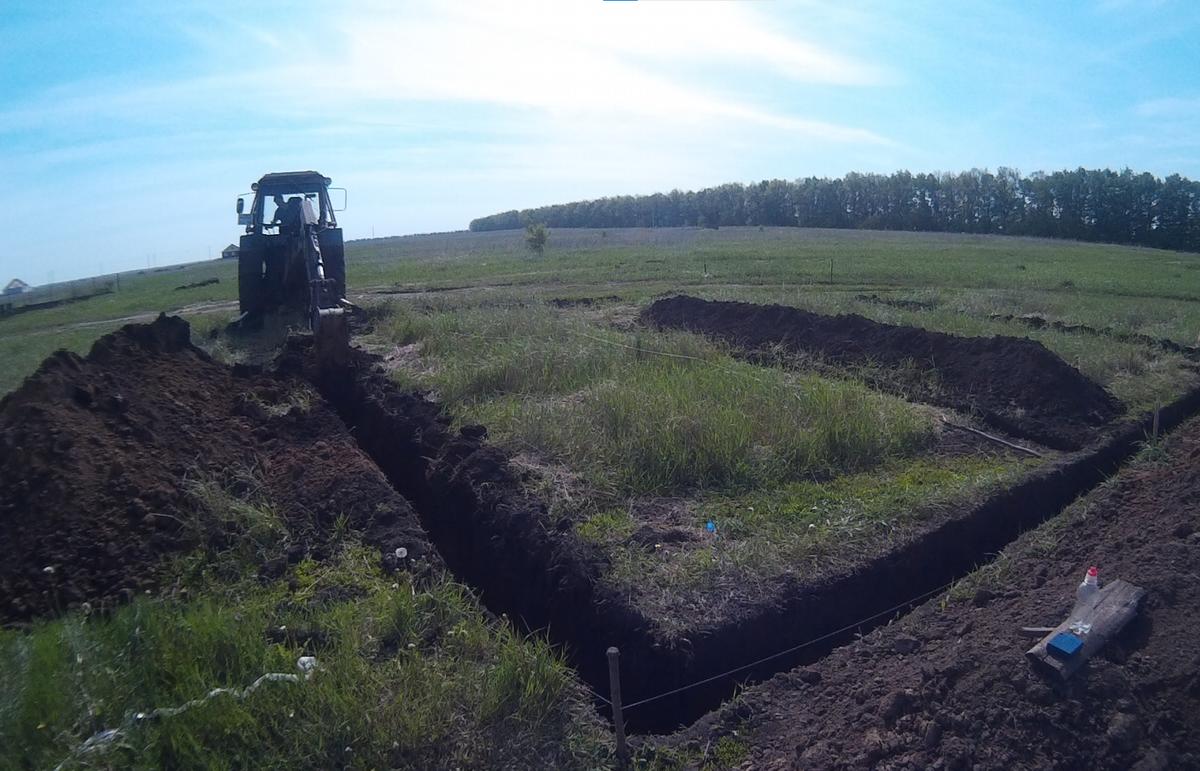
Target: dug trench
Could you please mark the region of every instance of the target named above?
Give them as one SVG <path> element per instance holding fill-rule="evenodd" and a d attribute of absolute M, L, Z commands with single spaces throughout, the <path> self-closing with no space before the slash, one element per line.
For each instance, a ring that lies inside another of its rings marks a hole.
<path fill-rule="evenodd" d="M 394 384 L 368 354 L 356 353 L 349 367 L 332 373 L 316 370 L 306 340 L 290 339 L 272 372 L 228 368 L 190 344 L 184 321 L 163 318 L 151 325 L 131 325 L 99 341 L 87 358 L 57 353 L 16 392 L 0 402 L 1 476 L 7 494 L 0 508 L 4 618 L 10 621 L 50 614 L 85 601 L 115 602 L 154 586 L 154 564 L 187 541 L 172 523 L 188 506 L 179 488 L 188 466 L 260 463 L 265 487 L 298 534 L 296 559 L 307 553 L 319 558 L 338 509 L 381 550 L 383 567 L 398 567 L 389 552 L 400 543 L 432 571 L 443 562 L 461 581 L 477 589 L 487 607 L 529 630 L 543 630 L 596 693 L 608 697 L 605 649 L 619 646 L 625 703 L 637 702 L 711 677 L 711 682 L 630 710 L 626 717 L 632 731 L 663 732 L 692 721 L 719 705 L 743 681 L 760 679 L 821 656 L 852 631 L 727 677 L 729 670 L 849 626 L 864 632 L 889 617 L 858 623 L 965 574 L 1022 532 L 1046 519 L 1115 470 L 1143 441 L 1149 420 L 1124 423 L 1094 446 L 1035 471 L 1025 481 L 982 502 L 931 519 L 880 556 L 847 573 L 818 581 L 785 580 L 754 604 L 670 637 L 604 581 L 605 557 L 550 515 L 480 426 L 453 430 L 439 406 Z M 1160 411 L 1160 430 L 1167 431 L 1200 407 L 1200 389 Z M 291 393 L 309 382 L 323 395 L 301 409 L 288 406 Z"/>
<path fill-rule="evenodd" d="M 696 625 L 682 636 L 658 634 L 654 623 L 604 581 L 605 557 L 573 533 L 570 522 L 551 522 L 545 504 L 524 491 L 523 481 L 481 426 L 467 426 L 454 433 L 440 408 L 418 395 L 400 390 L 367 354 L 357 354 L 351 368 L 333 373 L 318 373 L 302 340 L 293 339 L 279 362 L 280 374 L 300 374 L 310 379 L 338 412 L 363 449 L 418 512 L 423 526 L 449 568 L 461 581 L 476 588 L 490 611 L 507 616 L 525 630 L 542 632 L 565 652 L 570 664 L 599 696 L 609 698 L 606 649 L 619 647 L 624 703 L 654 699 L 626 712 L 626 724 L 634 732 L 662 733 L 693 721 L 723 703 L 740 685 L 816 660 L 853 636 L 888 621 L 926 594 L 973 571 L 1021 533 L 1050 518 L 1105 479 L 1142 446 L 1151 426 L 1151 418 L 1122 422 L 1087 449 L 1040 467 L 1017 485 L 955 511 L 936 513 L 886 551 L 851 571 L 816 581 L 785 578 L 766 596 L 732 614 Z M 1200 408 L 1200 387 L 1159 412 L 1159 431 L 1168 431 Z M 780 657 L 775 654 L 817 639 L 821 641 Z M 747 669 L 742 666 L 766 657 L 771 660 Z M 652 698 L 682 688 L 686 689 L 664 698 Z"/>

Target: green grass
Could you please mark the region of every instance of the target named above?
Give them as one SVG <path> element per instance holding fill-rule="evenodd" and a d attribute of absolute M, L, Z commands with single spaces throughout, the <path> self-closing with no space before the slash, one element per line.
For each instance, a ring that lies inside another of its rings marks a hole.
<path fill-rule="evenodd" d="M 962 235 L 726 228 L 665 230 L 551 231 L 544 258 L 530 257 L 521 233 L 451 234 L 348 243 L 350 293 L 371 288 L 414 290 L 373 311 L 374 335 L 362 341 L 388 356 L 399 380 L 431 389 L 465 422 L 481 422 L 526 465 L 579 536 L 601 547 L 611 562 L 605 579 L 671 632 L 776 586 L 782 576 L 814 577 L 855 564 L 923 522 L 1012 482 L 1036 464 L 1001 456 L 923 457 L 932 429 L 929 411 L 871 391 L 860 382 L 749 364 L 694 334 L 649 332 L 632 323 L 637 309 L 664 291 L 787 304 L 970 335 L 1011 334 L 1038 339 L 1139 411 L 1172 398 L 1197 380 L 1192 364 L 1152 346 L 998 321 L 991 315 L 1028 313 L 1192 344 L 1200 331 L 1200 256 L 1124 247 Z M 379 573 L 376 556 L 346 532 L 331 533 L 329 561 L 294 564 L 278 581 L 258 578 L 257 567 L 285 555 L 293 537 L 267 502 L 255 499 L 249 479 L 190 479 L 197 549 L 165 568 L 164 591 L 111 612 L 76 612 L 23 629 L 0 631 L 0 767 L 202 767 L 601 767 L 609 763 L 608 740 L 579 684 L 552 651 L 486 616 L 465 588 L 441 579 L 425 586 Z M 259 360 L 264 353 L 207 335 L 234 316 L 235 265 L 214 261 L 169 271 L 124 276 L 117 293 L 0 319 L 0 392 L 11 390 L 56 347 L 85 352 L 93 339 L 131 319 L 177 310 L 197 323 L 193 335 L 228 360 Z M 316 655 L 322 667 L 311 681 L 266 683 L 243 700 L 221 695 L 176 716 L 136 721 L 130 715 L 202 697 L 216 687 L 244 688 L 265 672 L 293 673 L 300 654 Z M 563 310 L 546 307 L 546 299 L 616 295 L 621 301 Z M 96 731 L 122 726 L 121 740 L 88 754 L 72 755 Z M 927 310 L 905 310 L 855 299 L 871 293 L 932 303 Z M 737 764 L 745 749 L 733 741 L 707 751 L 704 762 Z M 284 407 L 303 411 L 312 395 L 297 392 Z M 173 289 L 211 277 L 221 283 L 195 289 Z"/>
<path fill-rule="evenodd" d="M 872 465 L 883 458 L 911 451 L 928 440 L 931 422 L 898 400 L 876 394 L 859 385 L 806 376 L 791 378 L 777 371 L 759 370 L 731 361 L 721 370 L 702 364 L 655 360 L 625 369 L 619 378 L 604 379 L 566 399 L 500 399 L 467 414 L 494 429 L 497 437 L 574 469 L 586 470 L 596 484 L 615 487 L 622 494 L 667 494 L 695 489 L 759 487 L 807 476 L 826 476 Z"/>
<path fill-rule="evenodd" d="M 1038 312 L 1069 323 L 1085 323 L 1194 344 L 1200 334 L 1200 256 L 1148 249 L 1036 239 L 946 234 L 764 228 L 723 228 L 717 231 L 698 229 L 552 230 L 544 258 L 531 257 L 520 232 L 462 233 L 355 241 L 346 245 L 350 293 L 374 287 L 474 287 L 485 296 L 502 286 L 536 301 L 545 297 L 616 293 L 639 303 L 662 291 L 721 292 L 744 299 L 829 298 L 828 309 L 864 310 L 844 304 L 861 291 L 941 300 L 940 312 L 894 317 L 898 320 L 968 334 L 1004 333 L 1034 336 L 1116 391 L 1121 398 L 1139 408 L 1170 397 L 1195 376 L 1179 359 L 1105 341 L 1074 343 L 1057 333 L 980 322 L 980 314 Z M 233 262 L 209 261 L 177 269 L 124 275 L 116 293 L 58 307 L 0 319 L 0 354 L 13 364 L 0 373 L 0 392 L 12 389 L 55 347 L 86 348 L 88 340 L 118 325 L 117 319 L 164 310 L 177 311 L 236 299 L 236 277 Z M 177 292 L 173 287 L 217 277 L 221 283 Z M 869 315 L 886 315 L 895 309 L 875 305 Z M 108 323 L 91 329 L 74 326 L 97 321 Z"/>
<path fill-rule="evenodd" d="M 380 324 L 379 335 L 403 346 L 419 341 L 421 360 L 402 377 L 434 391 L 462 420 L 486 424 L 495 440 L 585 474 L 593 487 L 622 495 L 668 493 L 696 489 L 767 486 L 802 477 L 827 476 L 872 465 L 884 458 L 912 451 L 928 440 L 932 429 L 928 416 L 895 398 L 877 394 L 858 383 L 790 373 L 740 362 L 712 343 L 689 333 L 617 332 L 588 322 L 582 313 L 558 312 L 543 307 L 443 305 L 423 313 L 401 308 Z"/>
<path fill-rule="evenodd" d="M 395 375 L 408 384 L 432 389 L 461 421 L 487 424 L 491 436 L 535 470 L 535 484 L 551 505 L 552 519 L 574 521 L 577 535 L 599 546 L 610 560 L 605 580 L 654 618 L 661 631 L 682 631 L 694 620 L 687 608 L 707 607 L 720 616 L 725 587 L 762 584 L 764 592 L 785 573 L 810 578 L 863 559 L 946 507 L 966 505 L 1028 472 L 1037 462 L 984 453 L 955 457 L 923 456 L 935 438 L 931 411 L 873 391 L 851 379 L 834 379 L 737 360 L 718 344 L 689 333 L 613 327 L 629 316 L 624 305 L 556 310 L 503 291 L 455 298 L 443 295 L 397 301 L 373 311 L 377 331 L 370 343 L 381 352 L 404 350 Z M 717 526 L 715 538 L 704 529 L 710 519 Z"/>
<path fill-rule="evenodd" d="M 0 630 L 0 670 L 6 674 L 0 698 L 0 768 L 184 767 L 189 768 L 522 768 L 531 762 L 545 766 L 606 767 L 610 754 L 604 730 L 585 691 L 561 658 L 539 639 L 522 637 L 508 622 L 488 617 L 469 590 L 440 576 L 416 585 L 407 573 L 385 576 L 376 550 L 365 548 L 345 528 L 326 533 L 329 560 L 301 560 L 276 581 L 263 581 L 262 566 L 283 560 L 294 540 L 285 521 L 260 494 L 261 481 L 253 468 L 238 468 L 217 477 L 188 477 L 183 481 L 193 505 L 175 518 L 196 547 L 157 569 L 162 590 L 114 610 L 100 611 L 87 606 L 25 629 Z M 263 682 L 243 698 L 225 692 L 204 700 L 216 687 L 241 691 L 268 672 L 285 676 Z M 315 655 L 320 668 L 311 679 L 299 679 L 298 658 Z M 118 735 L 89 749 L 88 738 L 114 728 Z M 202 700 L 175 714 L 136 715 L 185 705 Z"/>
<path fill-rule="evenodd" d="M 931 517 L 1007 485 L 1035 464 L 998 456 L 920 457 L 932 431 L 928 411 L 873 392 L 856 381 L 752 365 L 694 334 L 648 332 L 631 323 L 638 308 L 663 291 L 786 304 L 969 335 L 1012 334 L 1039 340 L 1139 411 L 1173 398 L 1197 379 L 1188 361 L 1151 346 L 998 321 L 993 314 L 1031 314 L 1193 344 L 1200 330 L 1200 256 L 1101 245 L 960 235 L 724 228 L 708 230 L 551 231 L 544 258 L 530 257 L 520 233 L 461 234 L 354 242 L 347 246 L 350 288 L 466 289 L 396 296 L 373 315 L 372 346 L 391 357 L 399 379 L 434 390 L 464 422 L 478 421 L 536 469 L 558 516 L 567 514 L 579 536 L 601 547 L 611 562 L 605 579 L 671 632 L 722 613 L 749 593 L 767 594 L 782 576 L 813 577 L 852 565 Z M 166 591 L 108 613 L 76 613 L 1 634 L 0 767 L 162 767 L 369 767 L 604 766 L 608 743 L 581 687 L 551 650 L 486 617 L 466 589 L 444 580 L 422 587 L 380 574 L 376 557 L 344 532 L 331 534 L 336 559 L 295 564 L 277 581 L 257 579 L 255 567 L 285 555 L 292 536 L 267 503 L 230 490 L 254 488 L 248 480 L 190 479 L 197 549 L 167 567 Z M 0 392 L 12 389 L 56 347 L 85 352 L 94 338 L 130 320 L 173 309 L 195 321 L 198 342 L 234 316 L 235 265 L 217 262 L 124 277 L 117 293 L 0 319 Z M 266 683 L 243 701 L 222 695 L 173 717 L 134 722 L 129 715 L 202 697 L 214 687 L 244 688 L 265 672 L 292 673 L 299 655 L 316 655 L 322 668 L 311 681 Z M 564 310 L 546 307 L 549 298 L 616 295 L 622 301 Z M 72 756 L 89 735 L 122 726 L 122 739 L 93 753 Z M 929 310 L 906 310 L 855 299 L 871 293 L 931 303 Z M 737 763 L 743 749 L 733 742 L 710 751 L 706 762 Z M 219 338 L 217 354 L 235 361 L 258 355 Z M 177 292 L 174 287 L 211 277 L 221 283 Z M 285 407 L 303 410 L 310 395 L 297 392 Z"/>
<path fill-rule="evenodd" d="M 0 696 L 0 768 L 50 768 L 66 760 L 65 768 L 156 767 L 219 768 L 407 768 L 604 766 L 608 753 L 599 723 L 569 670 L 543 643 L 518 636 L 507 624 L 488 621 L 462 586 L 444 582 L 415 588 L 405 574 L 393 579 L 379 573 L 375 553 L 350 544 L 330 563 L 301 562 L 285 580 L 265 585 L 253 580 L 213 587 L 191 599 L 141 598 L 107 616 L 74 614 L 20 631 L 0 631 L 0 666 L 6 674 Z M 132 716 L 204 697 L 214 688 L 244 688 L 266 672 L 296 673 L 300 655 L 315 655 L 321 667 L 311 680 L 266 682 L 243 700 L 221 694 L 178 715 L 139 720 Z M 78 751 L 89 736 L 111 727 L 122 730 L 118 739 L 90 752 Z"/>
<path fill-rule="evenodd" d="M 642 523 L 630 508 L 612 508 L 590 515 L 577 526 L 576 533 L 606 550 L 612 562 L 605 580 L 643 608 L 663 631 L 685 631 L 689 615 L 679 608 L 704 608 L 706 616 L 719 618 L 730 602 L 728 589 L 771 591 L 784 574 L 810 580 L 832 571 L 851 568 L 916 525 L 953 508 L 968 505 L 1013 482 L 1037 464 L 1032 461 L 1019 461 L 1000 456 L 975 455 L 952 458 L 897 459 L 869 472 L 844 475 L 824 482 L 802 481 L 740 493 L 710 493 L 682 503 L 675 515 L 657 522 L 656 541 L 634 536 Z M 707 522 L 713 522 L 715 532 L 707 531 Z"/>
<path fill-rule="evenodd" d="M 921 288 L 942 287 L 1007 288 L 1026 290 L 1068 289 L 1077 292 L 1115 296 L 1176 298 L 1194 301 L 1200 296 L 1200 256 L 1140 248 L 1041 239 L 922 233 L 778 228 L 723 228 L 719 230 L 682 229 L 551 230 L 545 258 L 531 258 L 525 250 L 522 232 L 464 233 L 359 241 L 346 246 L 351 283 L 358 286 L 479 284 L 550 285 L 569 283 L 635 282 L 783 284 L 828 284 L 833 261 L 833 282 L 842 285 L 874 285 Z"/>
<path fill-rule="evenodd" d="M 65 349 L 81 355 L 86 354 L 98 337 L 114 330 L 120 326 L 119 322 L 100 323 L 79 328 L 41 330 L 35 331 L 13 332 L 3 328 L 3 320 L 0 320 L 0 359 L 5 363 L 0 372 L 0 395 L 18 387 L 25 377 L 33 373 L 47 356 L 58 350 Z"/>

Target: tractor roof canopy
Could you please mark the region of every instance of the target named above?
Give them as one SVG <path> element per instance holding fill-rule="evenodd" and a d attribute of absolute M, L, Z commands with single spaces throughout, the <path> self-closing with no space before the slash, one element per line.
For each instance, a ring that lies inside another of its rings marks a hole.
<path fill-rule="evenodd" d="M 259 194 L 265 196 L 277 194 L 296 194 L 312 192 L 326 189 L 332 184 L 332 180 L 315 171 L 297 171 L 295 172 L 273 173 L 264 175 L 253 188 Z"/>

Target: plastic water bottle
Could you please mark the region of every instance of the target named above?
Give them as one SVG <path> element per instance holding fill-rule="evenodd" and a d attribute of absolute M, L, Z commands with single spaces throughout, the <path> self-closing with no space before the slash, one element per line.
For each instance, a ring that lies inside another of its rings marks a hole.
<path fill-rule="evenodd" d="M 1077 588 L 1077 600 L 1076 607 L 1082 609 L 1090 608 L 1094 603 L 1099 591 L 1098 574 L 1098 569 L 1095 565 L 1088 568 L 1083 580 Z"/>
<path fill-rule="evenodd" d="M 1071 629 L 1078 635 L 1084 635 L 1090 631 L 1091 624 L 1083 622 L 1082 616 L 1092 608 L 1096 601 L 1099 593 L 1098 570 L 1097 566 L 1090 566 L 1087 571 L 1083 580 L 1077 588 L 1077 600 L 1072 613 L 1072 620 Z"/>

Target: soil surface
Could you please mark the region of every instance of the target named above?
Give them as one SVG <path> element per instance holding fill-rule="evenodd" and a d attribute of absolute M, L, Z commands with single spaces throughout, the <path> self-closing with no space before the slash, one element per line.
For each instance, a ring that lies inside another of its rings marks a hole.
<path fill-rule="evenodd" d="M 162 557 L 194 547 L 209 534 L 196 532 L 197 484 L 216 485 L 229 494 L 275 509 L 289 528 L 288 558 L 296 560 L 313 551 L 319 556 L 339 520 L 387 553 L 407 548 L 406 567 L 423 570 L 440 563 L 411 508 L 358 446 L 334 411 L 303 381 L 220 364 L 190 343 L 188 324 L 180 319 L 162 316 L 149 325 L 129 325 L 98 340 L 86 358 L 62 351 L 53 355 L 17 390 L 0 401 L 0 561 L 0 623 L 61 611 L 85 601 L 102 607 L 154 586 Z M 282 570 L 285 564 L 263 566 L 264 575 Z"/>
<path fill-rule="evenodd" d="M 1167 440 L 1160 458 L 1132 467 L 1056 520 L 1016 540 L 996 565 L 949 599 L 937 599 L 810 666 L 775 676 L 658 746 L 687 754 L 693 763 L 712 762 L 717 745 L 737 747 L 732 765 L 744 768 L 1011 769 L 1037 768 L 1150 769 L 1200 768 L 1200 640 L 1195 633 L 1200 615 L 1200 517 L 1195 506 L 1200 497 L 1200 419 L 1192 419 Z M 1064 685 L 1033 671 L 1024 654 L 1038 639 L 1018 633 L 1022 626 L 1053 626 L 1066 617 L 1074 601 L 1074 589 L 1089 564 L 1100 565 L 1102 579 L 1122 578 L 1148 590 L 1140 613 L 1125 631 Z"/>
<path fill-rule="evenodd" d="M 1076 450 L 1096 439 L 1097 429 L 1113 421 L 1123 411 L 1119 401 L 1035 340 L 1003 336 L 968 338 L 913 327 L 882 324 L 857 315 L 826 316 L 787 306 L 701 300 L 683 295 L 658 300 L 643 311 L 643 320 L 656 326 L 681 328 L 717 337 L 754 351 L 779 346 L 788 351 L 812 354 L 836 364 L 933 374 L 935 383 L 913 382 L 901 384 L 914 398 L 976 414 L 991 425 L 1057 449 Z"/>

